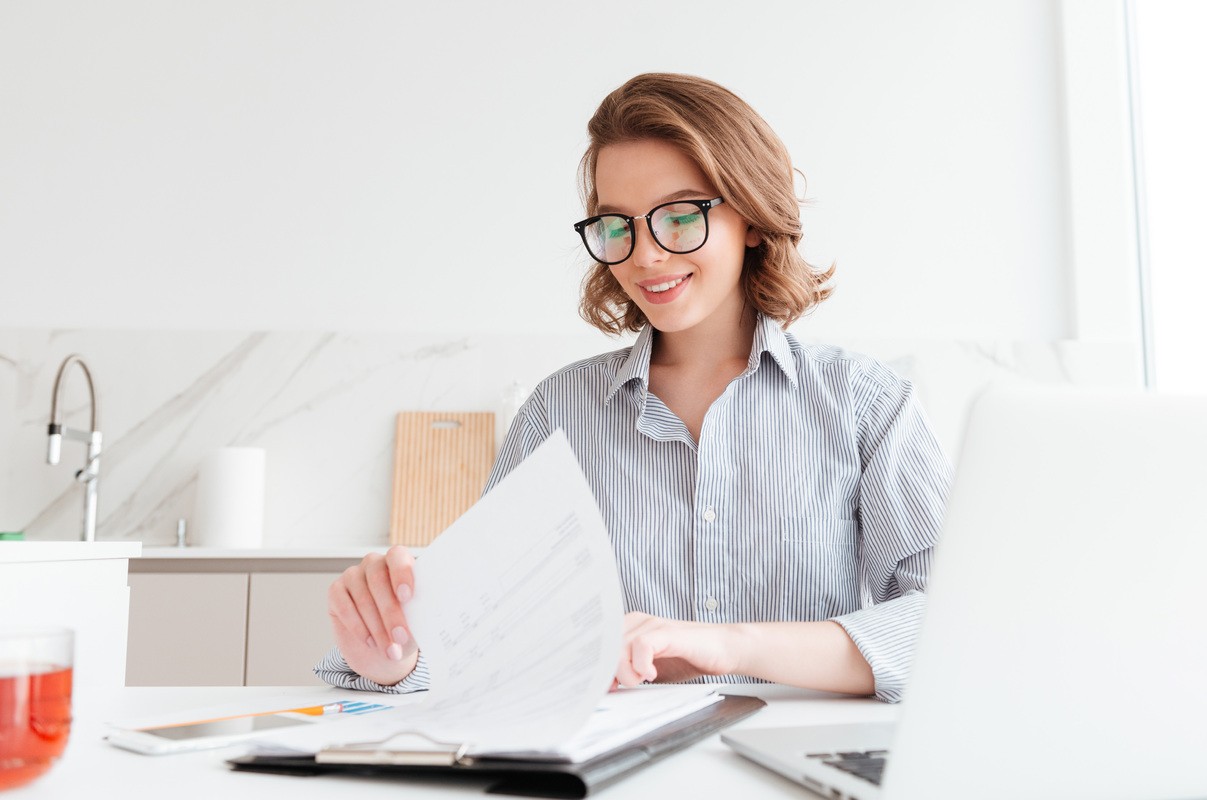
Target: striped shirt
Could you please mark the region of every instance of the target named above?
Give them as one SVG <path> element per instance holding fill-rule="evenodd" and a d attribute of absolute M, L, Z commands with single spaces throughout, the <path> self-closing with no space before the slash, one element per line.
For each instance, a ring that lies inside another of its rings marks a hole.
<path fill-rule="evenodd" d="M 872 668 L 877 698 L 899 701 L 909 674 L 932 556 L 944 512 L 951 468 L 928 424 L 912 385 L 873 359 L 828 346 L 803 345 L 769 318 L 761 317 L 747 367 L 708 409 L 697 444 L 683 422 L 648 388 L 653 332 L 647 325 L 633 346 L 577 362 L 544 379 L 516 415 L 488 482 L 486 492 L 558 428 L 565 432 L 596 498 L 613 545 L 626 609 L 670 618 L 714 623 L 831 620 L 841 624 Z M 315 670 L 326 681 L 351 688 L 383 689 L 351 672 L 335 650 Z M 419 669 L 391 691 L 410 691 L 426 687 L 426 663 Z M 699 680 L 730 683 L 755 681 L 745 676 L 708 676 Z"/>

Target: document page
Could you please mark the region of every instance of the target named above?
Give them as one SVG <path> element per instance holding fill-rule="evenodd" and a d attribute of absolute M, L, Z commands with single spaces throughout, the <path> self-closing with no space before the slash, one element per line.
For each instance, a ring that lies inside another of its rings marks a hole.
<path fill-rule="evenodd" d="M 472 742 L 476 749 L 546 749 L 565 741 L 583 727 L 613 679 L 621 642 L 623 607 L 611 545 L 593 494 L 562 431 L 558 431 L 421 553 L 415 564 L 415 597 L 407 606 L 408 621 L 431 670 L 431 694 L 422 704 L 363 718 L 357 722 L 394 726 L 382 738 L 406 726 L 447 742 Z"/>
<path fill-rule="evenodd" d="M 614 749 L 696 711 L 721 701 L 723 697 L 710 685 L 681 685 L 677 686 L 639 686 L 607 694 L 601 700 L 585 726 L 570 740 L 551 750 L 494 751 L 470 750 L 470 755 L 529 760 L 540 760 L 579 763 Z"/>

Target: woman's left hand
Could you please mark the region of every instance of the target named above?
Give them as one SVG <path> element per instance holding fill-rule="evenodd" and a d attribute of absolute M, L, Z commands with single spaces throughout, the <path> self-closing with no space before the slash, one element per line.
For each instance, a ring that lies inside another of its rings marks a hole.
<path fill-rule="evenodd" d="M 733 672 L 737 661 L 736 630 L 728 625 L 671 620 L 638 612 L 629 612 L 624 619 L 624 631 L 621 654 L 615 676 L 620 686 L 635 686 L 645 681 L 674 682 L 685 681 L 703 675 L 721 675 Z"/>

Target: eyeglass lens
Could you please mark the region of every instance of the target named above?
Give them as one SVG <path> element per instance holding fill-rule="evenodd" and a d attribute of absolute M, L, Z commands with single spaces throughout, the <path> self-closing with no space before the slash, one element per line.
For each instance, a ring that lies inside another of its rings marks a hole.
<path fill-rule="evenodd" d="M 662 248 L 673 253 L 688 253 L 700 248 L 706 239 L 708 230 L 706 215 L 699 206 L 689 203 L 673 203 L 658 207 L 650 216 L 649 223 L 655 239 Z M 633 250 L 633 232 L 628 219 L 618 215 L 604 215 L 584 229 L 584 237 L 593 256 L 602 261 L 611 263 L 625 261 Z"/>

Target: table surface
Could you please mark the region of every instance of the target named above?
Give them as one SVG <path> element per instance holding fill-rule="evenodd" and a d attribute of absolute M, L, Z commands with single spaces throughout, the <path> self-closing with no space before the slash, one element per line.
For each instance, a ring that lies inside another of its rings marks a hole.
<path fill-rule="evenodd" d="M 160 794 L 167 800 L 285 797 L 294 800 L 344 798 L 408 798 L 485 797 L 482 783 L 442 783 L 409 779 L 402 781 L 330 776 L 298 777 L 232 772 L 223 761 L 248 749 L 246 744 L 201 752 L 147 757 L 115 748 L 101 740 L 108 720 L 235 704 L 274 709 L 273 698 L 313 697 L 316 705 L 350 693 L 325 687 L 129 687 L 110 699 L 105 709 L 78 709 L 68 748 L 59 763 L 34 783 L 5 793 L 5 800 L 44 800 L 70 798 L 150 798 Z M 607 798 L 670 798 L 687 791 L 694 800 L 713 798 L 797 798 L 814 796 L 807 790 L 738 756 L 715 734 L 689 748 L 651 765 L 591 796 Z M 769 685 L 725 687 L 728 693 L 752 694 L 767 700 L 768 706 L 730 729 L 816 723 L 882 722 L 896 720 L 897 708 L 877 701 Z M 370 701 L 375 694 L 353 693 Z"/>

